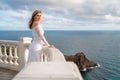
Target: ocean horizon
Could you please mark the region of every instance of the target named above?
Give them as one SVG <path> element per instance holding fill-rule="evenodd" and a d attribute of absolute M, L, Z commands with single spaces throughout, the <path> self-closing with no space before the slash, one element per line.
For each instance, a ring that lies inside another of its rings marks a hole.
<path fill-rule="evenodd" d="M 58 49 L 60 49 L 63 54 L 70 55 L 74 54 L 78 52 L 83 52 L 89 60 L 91 60 L 97 63 L 98 64 L 100 64 L 100 67 L 99 67 L 89 70 L 83 72 L 83 70 L 81 73 L 84 79 L 85 80 L 120 80 L 120 45 L 120 32 L 119 30 L 113 31 L 115 30 L 106 31 L 108 30 L 89 30 L 91 31 L 86 30 L 80 31 L 82 30 L 68 30 L 70 31 L 64 30 L 46 30 L 45 32 L 45 36 L 47 40 L 50 44 L 54 44 Z M 32 35 L 31 31 L 0 31 L 0 36 L 0 40 L 18 40 L 19 37 L 32 37 Z"/>

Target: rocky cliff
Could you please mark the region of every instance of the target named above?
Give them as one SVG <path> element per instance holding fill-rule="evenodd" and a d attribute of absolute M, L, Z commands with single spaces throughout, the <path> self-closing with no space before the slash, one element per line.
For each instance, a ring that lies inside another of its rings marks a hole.
<path fill-rule="evenodd" d="M 68 61 L 72 61 L 77 64 L 78 68 L 82 71 L 82 70 L 86 71 L 88 69 L 92 69 L 92 68 L 97 66 L 97 64 L 93 61 L 88 60 L 84 54 L 83 52 L 78 52 L 80 53 L 76 53 L 75 55 L 64 55 L 67 62 Z"/>

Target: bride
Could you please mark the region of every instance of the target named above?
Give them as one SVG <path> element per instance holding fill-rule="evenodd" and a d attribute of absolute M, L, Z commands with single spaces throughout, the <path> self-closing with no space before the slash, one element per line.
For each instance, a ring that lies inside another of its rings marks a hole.
<path fill-rule="evenodd" d="M 49 44 L 45 38 L 44 35 L 44 31 L 42 27 L 39 23 L 41 19 L 42 13 L 41 11 L 37 10 L 36 9 L 33 13 L 31 18 L 29 22 L 29 29 L 31 29 L 32 33 L 32 34 L 34 38 L 32 42 L 29 47 L 29 53 L 28 58 L 28 62 L 39 61 L 40 61 L 40 49 L 41 51 L 43 44 L 45 46 L 54 47 L 54 46 Z"/>
<path fill-rule="evenodd" d="M 42 51 L 41 51 L 43 47 L 44 46 L 48 46 L 46 48 L 48 49 L 45 49 L 44 47 L 44 52 L 46 52 L 45 50 L 48 50 L 46 51 L 48 52 L 44 54 L 48 54 L 53 53 L 51 54 L 56 53 L 54 54 L 58 53 L 59 55 L 58 54 L 59 57 L 62 56 L 62 58 L 65 62 L 65 60 L 62 53 L 57 49 L 53 46 L 55 45 L 50 45 L 47 41 L 44 36 L 44 31 L 42 27 L 39 23 L 41 19 L 42 13 L 43 12 L 39 10 L 35 10 L 33 13 L 31 18 L 29 22 L 29 28 L 32 32 L 33 37 L 34 37 L 32 42 L 29 47 L 29 51 L 28 60 L 27 62 L 31 62 L 42 61 L 41 57 L 42 53 Z M 58 59 L 53 59 L 56 60 Z M 51 60 L 53 60 L 52 58 Z"/>

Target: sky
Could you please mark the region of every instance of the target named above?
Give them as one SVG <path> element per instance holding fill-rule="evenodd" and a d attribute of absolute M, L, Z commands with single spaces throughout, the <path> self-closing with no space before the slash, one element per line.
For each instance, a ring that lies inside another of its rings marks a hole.
<path fill-rule="evenodd" d="M 0 0 L 0 30 L 29 30 L 28 26 L 28 22 L 31 17 L 31 16 L 35 9 L 36 10 L 41 10 L 43 14 L 42 15 L 42 19 L 40 22 L 40 23 L 46 31 L 47 30 L 120 30 L 120 0 Z"/>

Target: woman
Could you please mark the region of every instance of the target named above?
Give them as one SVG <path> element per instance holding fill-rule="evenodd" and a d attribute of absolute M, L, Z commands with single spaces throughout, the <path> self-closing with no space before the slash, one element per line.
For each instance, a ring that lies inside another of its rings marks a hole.
<path fill-rule="evenodd" d="M 53 45 L 49 45 L 49 44 L 45 38 L 44 35 L 44 31 L 42 27 L 39 23 L 41 19 L 42 13 L 41 11 L 37 10 L 36 9 L 33 13 L 31 18 L 29 22 L 29 29 L 31 29 L 34 39 L 33 40 L 29 47 L 29 53 L 28 58 L 28 62 L 39 61 L 41 61 L 40 55 L 41 55 L 40 51 L 41 51 L 43 45 L 46 46 L 53 47 Z"/>

